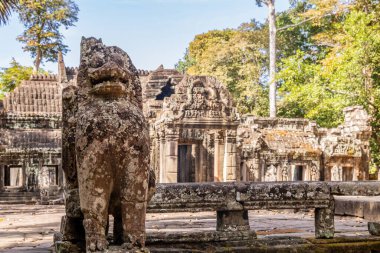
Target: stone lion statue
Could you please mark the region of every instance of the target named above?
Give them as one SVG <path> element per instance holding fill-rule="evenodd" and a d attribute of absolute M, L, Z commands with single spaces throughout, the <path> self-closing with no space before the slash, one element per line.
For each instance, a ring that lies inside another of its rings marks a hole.
<path fill-rule="evenodd" d="M 152 195 L 154 183 L 149 168 L 149 137 L 148 126 L 142 112 L 142 103 L 141 88 L 137 71 L 127 54 L 118 47 L 106 47 L 101 40 L 93 38 L 82 38 L 81 47 L 81 59 L 76 88 L 65 88 L 63 96 L 63 100 L 70 98 L 73 105 L 67 106 L 68 112 L 63 111 L 64 119 L 63 158 L 69 166 L 64 168 L 69 188 L 79 187 L 79 199 L 85 235 L 86 247 L 86 252 L 96 252 L 105 250 L 108 245 L 107 237 L 108 223 L 108 218 L 110 214 L 114 216 L 114 241 L 118 244 L 122 244 L 125 249 L 133 252 L 145 251 L 145 219 L 147 203 Z M 74 203 L 66 203 L 66 210 L 75 208 L 67 206 L 75 206 L 75 200 L 67 199 Z M 70 157 L 76 160 L 76 164 L 70 164 Z M 66 216 L 70 217 L 68 210 Z"/>

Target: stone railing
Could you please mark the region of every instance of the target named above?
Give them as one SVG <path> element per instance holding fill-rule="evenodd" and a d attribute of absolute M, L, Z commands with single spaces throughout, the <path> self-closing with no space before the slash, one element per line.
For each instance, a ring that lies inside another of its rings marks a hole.
<path fill-rule="evenodd" d="M 268 241 L 257 239 L 255 231 L 250 230 L 248 215 L 248 210 L 285 209 L 315 209 L 315 238 L 320 239 L 332 239 L 334 235 L 334 195 L 361 196 L 380 196 L 380 182 L 270 182 L 264 183 L 242 182 L 235 183 L 193 183 L 171 184 L 158 184 L 156 192 L 148 207 L 148 212 L 157 213 L 216 211 L 217 215 L 216 231 L 203 230 L 196 232 L 183 233 L 175 232 L 152 232 L 147 234 L 147 241 L 148 247 L 164 245 L 198 245 L 202 243 L 220 245 L 217 243 L 227 243 L 229 247 L 234 245 L 228 243 L 234 242 L 241 247 L 245 247 L 251 250 L 246 252 L 257 252 L 251 249 L 268 248 Z M 55 235 L 56 252 L 62 253 L 71 252 L 81 252 L 77 245 L 66 239 L 75 234 L 81 235 L 77 239 L 85 235 L 81 226 L 81 219 L 71 219 L 76 230 L 59 233 Z M 361 250 L 362 244 L 357 245 L 352 241 L 341 239 L 328 240 L 333 244 L 339 242 L 342 248 L 346 249 L 346 243 Z M 311 239 L 311 241 L 302 241 L 305 245 L 305 251 L 293 251 L 297 252 L 309 252 L 312 243 L 318 249 L 318 241 L 328 243 L 324 240 L 317 240 Z M 380 224 L 371 222 L 368 229 L 379 233 L 370 233 L 374 235 L 380 235 Z M 372 244 L 367 247 L 372 249 L 373 245 L 380 248 L 377 237 L 373 237 Z M 121 252 L 119 246 L 112 246 L 108 252 Z M 277 244 L 289 244 L 288 239 L 285 241 L 276 241 Z M 277 252 L 275 248 L 274 251 L 257 251 L 260 252 Z M 64 216 L 62 225 L 68 219 Z M 366 242 L 367 236 L 361 242 Z M 319 251 L 323 253 L 332 251 Z M 185 250 L 179 252 L 190 252 Z M 253 246 L 253 242 L 258 243 Z M 168 252 L 164 250 L 159 252 Z M 178 252 L 174 250 L 170 252 Z"/>
<path fill-rule="evenodd" d="M 156 213 L 159 212 L 182 212 L 217 211 L 217 224 L 215 233 L 212 237 L 217 240 L 221 238 L 234 239 L 245 239 L 255 237 L 255 232 L 250 230 L 248 216 L 248 210 L 274 209 L 315 209 L 315 234 L 316 238 L 333 238 L 334 234 L 334 202 L 330 186 L 326 182 L 272 183 L 216 183 L 162 184 L 158 185 L 156 193 L 149 204 L 148 212 Z"/>
<path fill-rule="evenodd" d="M 372 181 L 366 182 L 275 182 L 259 183 L 247 182 L 225 183 L 194 183 L 172 184 L 158 184 L 156 193 L 149 204 L 148 211 L 152 213 L 167 212 L 184 212 L 217 211 L 217 224 L 215 233 L 207 240 L 220 240 L 221 238 L 234 239 L 248 239 L 256 236 L 255 232 L 250 230 L 248 216 L 248 210 L 283 209 L 315 209 L 315 237 L 318 239 L 324 238 L 328 239 L 334 237 L 334 195 L 359 196 L 380 196 L 380 182 Z M 380 224 L 369 221 L 369 228 L 372 235 L 374 231 L 380 230 Z M 379 229 L 372 229 L 377 226 Z M 380 235 L 376 233 L 373 235 Z"/>

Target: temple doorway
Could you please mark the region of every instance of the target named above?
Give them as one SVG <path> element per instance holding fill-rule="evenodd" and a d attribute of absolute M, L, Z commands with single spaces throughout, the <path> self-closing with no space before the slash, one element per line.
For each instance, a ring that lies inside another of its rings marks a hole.
<path fill-rule="evenodd" d="M 177 182 L 181 183 L 188 182 L 195 182 L 195 162 L 192 155 L 192 145 L 178 145 L 178 165 L 177 169 L 178 171 L 178 175 Z"/>
<path fill-rule="evenodd" d="M 343 167 L 343 168 L 342 172 L 343 170 L 342 177 L 343 181 L 353 181 L 353 177 L 354 171 L 353 167 Z"/>
<path fill-rule="evenodd" d="M 294 174 L 294 181 L 303 181 L 304 175 L 304 167 L 299 165 L 297 165 L 296 167 L 295 165 Z"/>
<path fill-rule="evenodd" d="M 23 167 L 5 166 L 4 171 L 4 186 L 15 187 L 21 187 L 23 183 L 22 168 Z"/>

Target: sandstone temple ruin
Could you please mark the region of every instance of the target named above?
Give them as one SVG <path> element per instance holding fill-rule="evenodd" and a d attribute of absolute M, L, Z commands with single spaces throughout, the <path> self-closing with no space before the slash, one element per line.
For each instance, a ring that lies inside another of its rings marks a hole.
<path fill-rule="evenodd" d="M 175 70 L 165 69 L 161 66 L 156 71 L 139 71 L 140 79 L 142 85 L 144 113 L 149 122 L 151 141 L 151 163 L 159 183 L 186 182 L 269 181 L 352 181 L 368 179 L 369 161 L 369 140 L 371 133 L 368 114 L 361 106 L 345 108 L 345 122 L 335 129 L 320 128 L 314 122 L 303 119 L 261 118 L 248 115 L 239 115 L 227 89 L 213 77 L 183 75 Z M 0 190 L 15 189 L 22 191 L 38 191 L 45 188 L 58 188 L 64 184 L 61 165 L 62 89 L 68 85 L 76 85 L 76 69 L 66 68 L 60 56 L 58 75 L 32 76 L 30 80 L 22 82 L 14 91 L 6 95 L 0 106 Z"/>
<path fill-rule="evenodd" d="M 320 128 L 313 122 L 305 119 L 261 118 L 248 115 L 238 115 L 230 94 L 218 81 L 210 77 L 180 75 L 176 70 L 168 70 L 161 66 L 153 72 L 141 71 L 140 75 L 143 89 L 144 111 L 150 123 L 151 139 L 151 160 L 160 182 L 164 183 L 183 182 L 256 181 L 355 181 L 368 179 L 369 161 L 369 140 L 371 133 L 368 113 L 360 106 L 345 108 L 345 122 L 335 129 Z"/>

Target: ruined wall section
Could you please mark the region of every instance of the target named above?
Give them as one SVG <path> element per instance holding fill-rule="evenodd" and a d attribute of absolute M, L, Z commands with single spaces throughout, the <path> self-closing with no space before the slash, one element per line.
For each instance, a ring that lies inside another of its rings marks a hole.
<path fill-rule="evenodd" d="M 352 106 L 344 109 L 345 118 L 343 124 L 335 128 L 330 129 L 320 128 L 319 133 L 320 143 L 321 147 L 324 151 L 323 155 L 324 157 L 325 169 L 324 174 L 326 180 L 336 181 L 357 180 L 368 180 L 369 176 L 369 163 L 370 159 L 369 142 L 371 135 L 370 117 L 364 108 L 360 106 Z"/>
<path fill-rule="evenodd" d="M 241 119 L 241 123 L 238 129 L 238 143 L 242 175 L 247 175 L 241 180 L 258 181 L 292 181 L 296 180 L 311 181 L 317 180 L 336 181 L 348 181 L 367 180 L 370 160 L 369 147 L 369 142 L 371 134 L 370 119 L 363 107 L 354 106 L 344 109 L 345 119 L 344 123 L 336 128 L 329 129 L 319 128 L 315 122 L 304 119 L 262 118 L 246 116 Z"/>
<path fill-rule="evenodd" d="M 53 116 L 60 116 L 62 109 L 60 98 L 61 98 L 61 88 L 57 81 L 56 75 L 33 75 L 30 80 L 22 82 L 14 91 L 7 94 L 4 99 L 2 113 L 10 116 L 14 115 L 19 116 L 44 116 L 48 117 Z"/>
<path fill-rule="evenodd" d="M 63 183 L 60 170 L 61 158 L 61 115 L 62 111 L 61 96 L 62 84 L 58 82 L 58 75 L 32 75 L 30 80 L 24 81 L 13 91 L 7 94 L 3 100 L 0 110 L 0 188 L 4 188 L 4 182 L 11 180 L 6 178 L 6 174 L 14 168 L 19 168 L 23 172 L 19 176 L 22 181 L 20 190 L 36 189 L 38 184 L 45 182 L 49 185 L 49 180 L 58 185 Z M 47 170 L 53 170 L 54 178 L 50 179 L 46 179 L 50 172 Z M 61 182 L 56 182 L 59 176 Z"/>
<path fill-rule="evenodd" d="M 247 181 L 293 181 L 297 180 L 310 181 L 320 180 L 321 162 L 321 150 L 319 149 L 316 124 L 307 120 L 303 119 L 269 118 L 262 118 L 251 116 L 243 116 L 238 131 L 238 142 L 242 180 Z"/>
<path fill-rule="evenodd" d="M 236 132 L 238 124 L 238 115 L 231 95 L 225 87 L 213 77 L 185 75 L 180 82 L 176 85 L 174 94 L 164 98 L 161 112 L 151 129 L 153 143 L 152 150 L 152 160 L 161 182 L 196 182 L 219 181 L 236 181 L 239 177 L 237 168 L 236 139 Z"/>
<path fill-rule="evenodd" d="M 166 97 L 170 97 L 173 93 L 174 95 L 175 87 L 183 78 L 183 75 L 176 70 L 172 69 L 166 69 L 161 65 L 154 71 L 139 71 L 139 75 L 142 87 L 143 99 L 143 111 L 145 116 L 148 120 L 151 123 L 155 121 L 161 113 L 164 99 Z"/>

